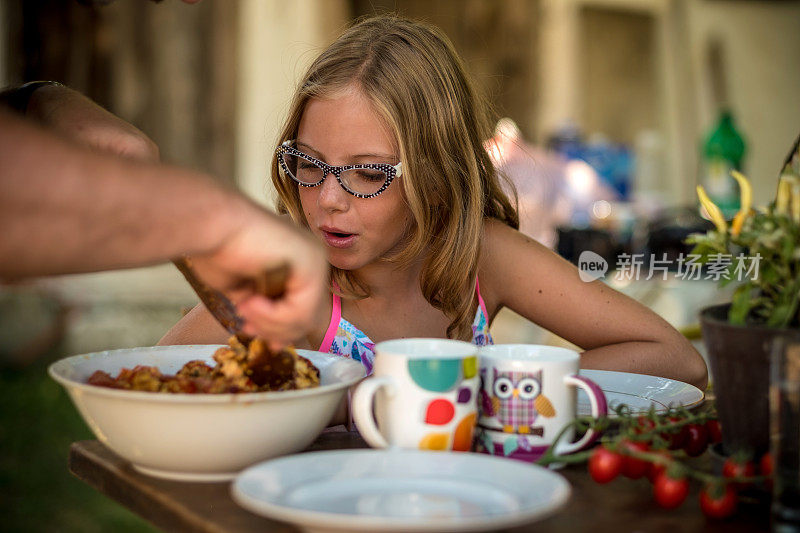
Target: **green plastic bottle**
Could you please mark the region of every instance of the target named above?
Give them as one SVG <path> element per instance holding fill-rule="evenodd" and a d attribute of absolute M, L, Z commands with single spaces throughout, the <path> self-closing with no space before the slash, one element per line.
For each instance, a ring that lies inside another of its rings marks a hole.
<path fill-rule="evenodd" d="M 733 217 L 740 207 L 739 189 L 736 180 L 731 176 L 730 172 L 733 168 L 740 171 L 746 150 L 746 145 L 742 136 L 735 127 L 733 117 L 729 110 L 722 110 L 719 120 L 706 139 L 703 148 L 703 168 L 701 177 L 702 183 L 712 201 L 719 206 L 726 218 Z"/>

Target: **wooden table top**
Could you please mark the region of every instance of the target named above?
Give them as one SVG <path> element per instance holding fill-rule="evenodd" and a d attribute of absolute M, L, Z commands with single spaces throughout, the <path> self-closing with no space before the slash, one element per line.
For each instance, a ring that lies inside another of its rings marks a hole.
<path fill-rule="evenodd" d="M 163 480 L 141 474 L 97 440 L 73 442 L 69 456 L 69 468 L 74 475 L 165 531 L 220 532 L 244 533 L 255 532 L 298 532 L 297 527 L 253 514 L 237 505 L 230 496 L 230 483 L 191 483 Z M 571 483 L 573 491 L 571 499 L 561 511 L 545 520 L 519 527 L 509 531 L 563 532 L 586 531 L 598 532 L 609 531 L 617 532 L 710 531 L 728 532 L 769 530 L 769 510 L 765 505 L 743 504 L 731 520 L 720 522 L 707 520 L 700 510 L 698 500 L 699 486 L 693 482 L 687 501 L 678 509 L 669 511 L 661 509 L 653 502 L 651 485 L 646 479 L 632 480 L 621 477 L 606 485 L 599 485 L 592 481 L 583 464 L 565 467 L 559 472 Z M 368 447 L 358 434 L 341 431 L 324 433 L 305 451 L 357 448 Z"/>

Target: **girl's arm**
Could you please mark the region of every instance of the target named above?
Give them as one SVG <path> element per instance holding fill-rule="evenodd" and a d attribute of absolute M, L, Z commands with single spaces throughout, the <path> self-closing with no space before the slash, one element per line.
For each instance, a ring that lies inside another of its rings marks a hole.
<path fill-rule="evenodd" d="M 625 371 L 661 376 L 690 383 L 704 390 L 707 384 L 707 368 L 701 356 L 681 334 L 662 318 L 641 304 L 609 287 L 600 281 L 584 282 L 580 279 L 577 268 L 531 238 L 497 221 L 487 221 L 479 270 L 482 294 L 491 315 L 505 306 L 585 350 L 582 355 L 581 366 L 586 368 Z"/>
<path fill-rule="evenodd" d="M 219 324 L 202 304 L 198 304 L 180 320 L 159 340 L 158 345 L 180 345 L 203 344 L 227 344 L 231 334 Z M 307 338 L 304 337 L 293 342 L 295 348 L 312 349 L 316 350 L 319 345 L 312 347 Z"/>
<path fill-rule="evenodd" d="M 202 304 L 198 304 L 177 323 L 159 340 L 158 345 L 179 345 L 202 344 L 226 344 L 231 335 L 218 323 Z"/>

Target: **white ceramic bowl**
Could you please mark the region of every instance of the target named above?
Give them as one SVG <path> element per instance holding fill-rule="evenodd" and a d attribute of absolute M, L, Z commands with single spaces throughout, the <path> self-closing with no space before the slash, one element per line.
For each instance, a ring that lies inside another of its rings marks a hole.
<path fill-rule="evenodd" d="M 175 374 L 187 361 L 201 359 L 214 366 L 212 356 L 218 345 L 150 347 L 107 351 L 69 357 L 52 364 L 48 370 L 50 376 L 64 386 L 82 416 L 97 438 L 120 456 L 130 461 L 137 470 L 157 477 L 189 481 L 222 481 L 231 479 L 245 467 L 273 457 L 302 450 L 321 433 L 344 397 L 348 387 L 358 382 L 366 373 L 358 361 L 319 352 L 297 350 L 320 370 L 320 387 L 291 391 L 227 394 L 173 394 L 120 390 L 90 385 L 85 382 L 97 369 L 116 376 L 121 369 L 142 365 L 156 366 L 164 373 Z"/>

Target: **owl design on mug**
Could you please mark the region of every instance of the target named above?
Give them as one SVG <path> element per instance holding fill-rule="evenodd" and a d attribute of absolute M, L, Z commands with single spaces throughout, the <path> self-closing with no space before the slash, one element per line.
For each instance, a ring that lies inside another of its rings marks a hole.
<path fill-rule="evenodd" d="M 505 433 L 537 433 L 541 434 L 541 428 L 533 428 L 534 424 L 539 415 L 549 418 L 554 417 L 556 412 L 551 402 L 542 392 L 542 372 L 500 372 L 494 369 L 489 407 L 491 408 L 488 414 L 492 417 L 496 415 Z"/>

